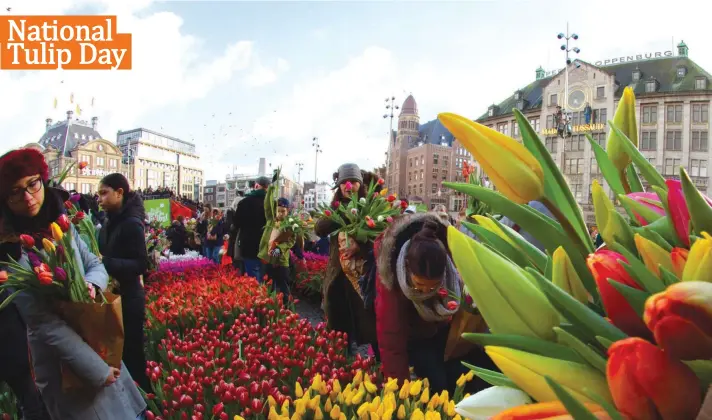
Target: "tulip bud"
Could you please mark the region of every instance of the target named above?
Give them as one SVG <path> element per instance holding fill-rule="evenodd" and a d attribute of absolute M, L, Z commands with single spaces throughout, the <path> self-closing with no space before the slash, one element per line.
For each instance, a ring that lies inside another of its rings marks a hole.
<path fill-rule="evenodd" d="M 635 96 L 631 87 L 626 87 L 618 104 L 614 118 L 612 123 L 624 134 L 625 134 L 636 148 L 638 145 L 637 121 L 635 113 Z M 609 157 L 613 164 L 621 174 L 631 162 L 631 158 L 625 151 L 621 143 L 628 140 L 620 136 L 613 130 L 611 130 L 607 141 L 606 150 Z"/>
<path fill-rule="evenodd" d="M 649 329 L 654 333 L 655 339 L 659 346 L 674 357 L 683 360 L 703 360 L 712 359 L 712 304 L 712 283 L 690 281 L 673 284 L 664 291 L 648 298 L 645 307 L 644 319 Z"/>
<path fill-rule="evenodd" d="M 0 271 L 0 284 L 6 283 L 9 278 L 7 271 Z"/>
<path fill-rule="evenodd" d="M 627 262 L 624 256 L 615 252 L 607 250 L 600 250 L 588 256 L 587 265 L 595 280 L 607 315 L 611 322 L 627 334 L 633 336 L 650 337 L 650 333 L 643 322 L 625 298 L 616 288 L 609 283 L 609 279 L 639 290 L 643 289 L 630 276 L 619 261 Z"/>
<path fill-rule="evenodd" d="M 48 253 L 54 253 L 56 250 L 55 246 L 51 241 L 46 238 L 43 238 L 42 241 L 43 249 Z"/>
<path fill-rule="evenodd" d="M 661 276 L 660 266 L 671 272 L 673 271 L 673 266 L 671 256 L 671 254 L 655 243 L 643 237 L 639 234 L 635 234 L 634 240 L 639 253 L 643 261 L 648 269 L 659 277 Z"/>
<path fill-rule="evenodd" d="M 353 191 L 353 184 L 349 181 L 348 181 L 344 184 L 345 190 L 349 191 Z"/>
<path fill-rule="evenodd" d="M 629 225 L 615 209 L 615 207 L 599 183 L 595 179 L 592 184 L 592 194 L 595 218 L 601 235 L 604 241 L 608 244 L 618 243 L 631 250 L 634 249 L 633 233 Z"/>
<path fill-rule="evenodd" d="M 67 275 L 65 271 L 65 270 L 60 267 L 56 267 L 55 270 L 55 276 L 58 281 L 62 282 L 66 280 L 67 279 Z"/>
<path fill-rule="evenodd" d="M 606 370 L 607 379 L 616 407 L 623 415 L 633 419 L 695 419 L 701 407 L 700 382 L 690 368 L 647 341 L 634 337 L 614 342 L 608 351 L 609 357 Z"/>
<path fill-rule="evenodd" d="M 669 215 L 678 237 L 683 244 L 689 247 L 690 243 L 690 234 L 691 216 L 682 186 L 681 180 L 666 180 L 667 192 L 667 206 L 669 210 Z M 712 206 L 712 199 L 703 196 L 707 203 Z"/>
<path fill-rule="evenodd" d="M 712 236 L 705 232 L 702 232 L 703 237 L 694 242 L 690 250 L 687 262 L 684 269 L 681 280 L 684 281 L 701 281 L 712 282 Z"/>
<path fill-rule="evenodd" d="M 35 241 L 33 237 L 29 235 L 23 234 L 21 235 L 20 236 L 20 241 L 23 247 L 27 249 L 32 249 L 35 245 Z"/>
<path fill-rule="evenodd" d="M 687 249 L 677 247 L 672 249 L 671 255 L 671 259 L 673 267 L 673 271 L 676 276 L 681 280 L 683 273 L 689 253 Z"/>
<path fill-rule="evenodd" d="M 81 162 L 79 162 L 78 166 L 79 170 L 81 170 L 85 169 L 88 165 L 88 163 L 83 161 Z"/>
<path fill-rule="evenodd" d="M 540 199 L 544 194 L 544 173 L 540 163 L 524 145 L 509 137 L 485 126 L 455 114 L 449 113 L 442 113 L 437 116 L 440 121 L 474 157 L 480 164 L 483 170 L 501 193 L 511 200 L 519 204 L 525 204 L 531 201 Z"/>
<path fill-rule="evenodd" d="M 387 199 L 388 202 L 393 203 L 395 200 L 396 202 L 396 196 L 393 194 L 392 194 L 388 196 Z"/>
<path fill-rule="evenodd" d="M 474 419 L 488 419 L 507 409 L 531 403 L 531 398 L 524 392 L 518 389 L 502 386 L 493 386 L 477 393 L 459 402 L 455 407 L 455 412 L 465 418 Z"/>
<path fill-rule="evenodd" d="M 547 376 L 559 383 L 573 396 L 581 402 L 594 403 L 585 395 L 597 395 L 606 400 L 612 402 L 606 379 L 601 372 L 585 364 L 553 358 L 504 347 L 485 346 L 486 352 L 500 369 L 502 373 L 515 383 L 517 387 L 539 402 L 555 401 L 559 399 L 546 381 Z"/>
<path fill-rule="evenodd" d="M 51 222 L 50 228 L 52 235 L 53 239 L 58 243 L 62 241 L 64 235 L 62 230 L 58 224 L 53 222 L 52 224 Z"/>
<path fill-rule="evenodd" d="M 328 217 L 331 217 L 332 213 L 331 211 L 327 209 L 327 210 L 324 211 L 324 215 Z"/>
<path fill-rule="evenodd" d="M 666 216 L 665 210 L 656 193 L 640 192 L 635 192 L 626 195 L 626 197 L 634 201 L 648 209 L 651 216 L 655 214 L 661 217 Z M 634 210 L 634 215 L 641 226 L 646 226 L 649 222 Z"/>
<path fill-rule="evenodd" d="M 548 340 L 555 340 L 554 327 L 559 325 L 559 315 L 547 298 L 533 283 L 526 272 L 483 245 L 477 242 L 450 226 L 447 232 L 447 237 L 455 264 L 468 290 L 493 333 L 504 334 L 516 334 Z"/>
<path fill-rule="evenodd" d="M 56 223 L 57 223 L 62 230 L 62 232 L 67 232 L 70 228 L 71 224 L 69 219 L 66 214 L 61 214 L 58 218 Z"/>
<path fill-rule="evenodd" d="M 519 249 L 519 247 L 494 221 L 488 217 L 480 215 L 473 215 L 478 224 L 507 242 L 511 245 L 517 249 Z"/>
<path fill-rule="evenodd" d="M 491 420 L 524 420 L 539 419 L 543 420 L 548 419 L 555 420 L 575 420 L 569 413 L 561 401 L 552 401 L 548 402 L 543 402 L 535 404 L 522 405 L 496 413 L 496 415 L 487 418 Z M 603 420 L 610 420 L 611 418 L 603 408 L 598 405 L 590 403 L 584 403 L 585 408 L 598 419 Z"/>
<path fill-rule="evenodd" d="M 554 251 L 552 260 L 553 268 L 552 282 L 558 287 L 565 291 L 570 295 L 583 304 L 587 304 L 589 300 L 589 296 L 569 257 L 563 247 L 559 247 Z"/>

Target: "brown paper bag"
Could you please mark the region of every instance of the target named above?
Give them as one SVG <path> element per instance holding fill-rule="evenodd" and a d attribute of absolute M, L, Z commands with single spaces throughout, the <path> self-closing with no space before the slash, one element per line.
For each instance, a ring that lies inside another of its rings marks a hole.
<path fill-rule="evenodd" d="M 363 275 L 366 261 L 365 259 L 356 257 L 346 258 L 348 259 L 342 257 L 343 252 L 356 246 L 355 240 L 352 238 L 348 238 L 348 247 L 347 244 L 347 235 L 343 232 L 338 233 L 338 240 L 340 256 L 339 260 L 343 271 L 349 281 L 355 290 L 362 298 L 360 289 L 359 280 Z"/>
<path fill-rule="evenodd" d="M 444 355 L 444 360 L 458 359 L 468 354 L 477 344 L 471 342 L 466 340 L 461 337 L 463 333 L 476 333 L 485 332 L 487 328 L 486 323 L 483 318 L 479 313 L 475 314 L 466 310 L 460 309 L 453 317 L 451 322 Z"/>
<path fill-rule="evenodd" d="M 109 366 L 120 369 L 124 342 L 124 330 L 121 297 L 105 291 L 106 303 L 89 303 L 61 302 L 58 306 L 58 313 L 64 320 Z M 84 387 L 83 381 L 67 366 L 63 364 L 61 368 L 62 372 L 62 384 L 64 389 L 74 389 Z"/>
<path fill-rule="evenodd" d="M 701 410 L 698 415 L 696 420 L 712 420 L 712 386 L 709 388 Z"/>

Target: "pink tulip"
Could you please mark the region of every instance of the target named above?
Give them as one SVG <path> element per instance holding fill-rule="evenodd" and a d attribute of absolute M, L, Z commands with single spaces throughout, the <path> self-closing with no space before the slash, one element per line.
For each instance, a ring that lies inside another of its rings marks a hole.
<path fill-rule="evenodd" d="M 667 180 L 666 184 L 668 188 L 668 206 L 671 214 L 670 215 L 676 232 L 680 240 L 688 247 L 690 246 L 690 242 L 689 238 L 690 234 L 690 214 L 681 185 L 681 181 L 677 180 Z M 705 196 L 705 198 L 709 205 L 712 206 L 712 199 Z"/>
<path fill-rule="evenodd" d="M 662 216 L 665 216 L 665 210 L 656 193 L 640 192 L 636 192 L 626 195 L 630 198 L 647 207 L 651 210 Z M 641 225 L 644 226 L 648 224 L 639 214 L 635 213 L 636 218 Z"/>

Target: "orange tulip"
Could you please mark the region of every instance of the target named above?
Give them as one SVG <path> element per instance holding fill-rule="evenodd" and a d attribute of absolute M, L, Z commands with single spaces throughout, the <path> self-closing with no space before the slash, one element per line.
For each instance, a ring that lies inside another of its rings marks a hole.
<path fill-rule="evenodd" d="M 608 350 L 607 379 L 617 409 L 624 415 L 636 420 L 694 420 L 701 408 L 702 400 L 700 382 L 691 369 L 648 341 L 634 337 L 615 342 Z"/>
<path fill-rule="evenodd" d="M 8 279 L 9 277 L 7 272 L 5 271 L 0 271 L 0 284 L 5 283 Z"/>
<path fill-rule="evenodd" d="M 683 248 L 679 248 L 675 247 L 671 252 L 671 256 L 674 274 L 680 279 L 682 278 L 682 274 L 687 260 L 689 255 L 689 250 Z"/>
<path fill-rule="evenodd" d="M 494 416 L 491 420 L 538 420 L 542 419 L 557 420 L 574 420 L 560 401 L 546 402 L 528 405 L 524 405 L 506 410 Z M 610 417 L 605 410 L 596 404 L 584 403 L 584 406 L 597 418 L 601 420 L 610 420 Z"/>
<path fill-rule="evenodd" d="M 657 343 L 667 352 L 680 360 L 701 360 L 712 359 L 712 283 L 706 282 L 689 281 L 672 284 L 666 291 L 653 295 L 646 300 L 644 319 L 648 327 L 654 334 Z"/>

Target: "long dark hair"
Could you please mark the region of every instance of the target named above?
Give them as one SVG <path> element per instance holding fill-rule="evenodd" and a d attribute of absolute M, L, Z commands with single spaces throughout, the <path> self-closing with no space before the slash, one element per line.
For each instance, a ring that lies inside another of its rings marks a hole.
<path fill-rule="evenodd" d="M 406 263 L 410 272 L 414 275 L 427 279 L 436 279 L 440 278 L 444 275 L 448 262 L 449 253 L 445 245 L 447 242 L 447 237 L 446 226 L 433 220 L 427 220 L 423 225 L 422 229 L 412 237 L 406 256 Z"/>
<path fill-rule="evenodd" d="M 128 181 L 126 177 L 119 173 L 113 173 L 105 176 L 99 183 L 109 187 L 116 191 L 119 189 L 123 189 L 123 203 L 125 204 L 130 195 L 133 195 L 133 191 L 130 190 L 130 186 Z"/>

